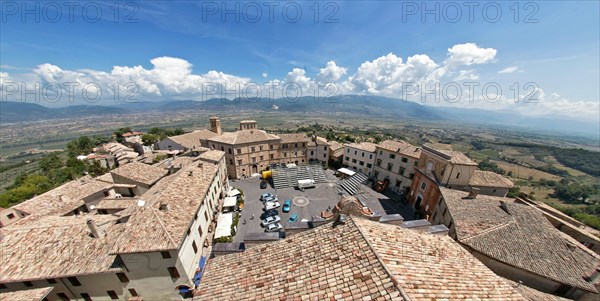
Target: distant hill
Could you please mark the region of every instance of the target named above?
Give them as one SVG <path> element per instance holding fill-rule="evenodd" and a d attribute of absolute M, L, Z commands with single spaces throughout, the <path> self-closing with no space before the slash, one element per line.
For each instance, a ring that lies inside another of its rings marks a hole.
<path fill-rule="evenodd" d="M 60 118 L 112 114 L 125 114 L 156 111 L 160 112 L 186 110 L 208 110 L 216 112 L 234 112 L 242 110 L 271 111 L 276 107 L 279 112 L 302 113 L 308 112 L 331 113 L 347 113 L 359 116 L 382 117 L 463 123 L 513 127 L 554 132 L 573 133 L 594 137 L 600 136 L 598 124 L 592 121 L 583 121 L 560 116 L 529 117 L 512 111 L 452 108 L 428 106 L 398 99 L 376 96 L 350 95 L 341 95 L 334 98 L 316 100 L 312 97 L 305 97 L 295 100 L 261 98 L 252 100 L 244 99 L 227 100 L 223 99 L 211 99 L 206 101 L 178 100 L 168 100 L 156 102 L 145 102 L 122 104 L 110 106 L 88 105 L 80 105 L 61 108 L 48 108 L 37 104 L 14 102 L 6 102 L 0 103 L 0 122 L 7 123 L 33 121 Z"/>
<path fill-rule="evenodd" d="M 49 108 L 38 104 L 19 102 L 0 102 L 0 121 L 3 123 L 14 123 L 47 120 L 62 118 L 77 117 L 112 114 L 119 114 L 130 113 L 130 111 L 126 109 L 106 106 L 82 105 L 78 105 L 61 108 Z"/>

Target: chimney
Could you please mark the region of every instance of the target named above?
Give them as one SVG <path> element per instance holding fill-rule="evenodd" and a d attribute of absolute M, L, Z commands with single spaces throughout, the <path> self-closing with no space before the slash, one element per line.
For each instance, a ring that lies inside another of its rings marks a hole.
<path fill-rule="evenodd" d="M 500 208 L 508 214 L 510 215 L 510 213 L 506 204 L 506 202 L 502 201 L 500 201 Z"/>
<path fill-rule="evenodd" d="M 479 189 L 477 188 L 471 188 L 471 189 L 467 197 L 465 198 L 470 199 L 476 199 L 477 196 L 479 192 Z"/>
<path fill-rule="evenodd" d="M 220 122 L 220 118 L 216 116 L 212 116 L 214 117 L 210 117 L 211 131 L 217 134 L 222 134 L 221 124 Z"/>
<path fill-rule="evenodd" d="M 101 230 L 90 217 L 86 222 L 91 232 L 92 237 L 96 238 L 100 238 L 105 235 L 104 231 Z"/>

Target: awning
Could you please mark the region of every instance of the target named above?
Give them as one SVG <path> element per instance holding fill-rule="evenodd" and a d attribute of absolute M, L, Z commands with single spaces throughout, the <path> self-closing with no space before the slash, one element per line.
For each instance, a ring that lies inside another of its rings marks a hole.
<path fill-rule="evenodd" d="M 206 258 L 207 257 L 203 256 L 200 258 L 199 265 L 199 269 L 195 275 L 193 280 L 196 287 L 198 287 L 198 286 L 200 283 L 202 276 L 203 269 L 206 262 Z"/>
<path fill-rule="evenodd" d="M 341 168 L 337 170 L 339 172 L 345 174 L 349 176 L 353 176 L 356 172 L 353 171 L 349 169 L 345 168 Z"/>
<path fill-rule="evenodd" d="M 217 238 L 231 236 L 231 228 L 233 221 L 233 213 L 224 213 L 218 216 L 217 225 L 214 238 L 217 239 Z"/>
<path fill-rule="evenodd" d="M 237 203 L 237 197 L 233 197 L 235 196 L 231 197 L 226 197 L 224 200 L 223 208 L 224 207 L 235 207 Z"/>
<path fill-rule="evenodd" d="M 236 189 L 231 190 L 229 193 L 228 191 L 228 196 L 231 197 L 236 196 L 241 194 L 242 193 L 238 190 Z"/>

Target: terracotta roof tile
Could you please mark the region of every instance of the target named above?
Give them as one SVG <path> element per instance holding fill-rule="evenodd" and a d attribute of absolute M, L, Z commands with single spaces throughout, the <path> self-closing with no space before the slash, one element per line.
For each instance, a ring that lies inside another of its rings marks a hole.
<path fill-rule="evenodd" d="M 142 183 L 148 185 L 152 185 L 166 175 L 167 171 L 164 169 L 159 167 L 137 162 L 132 162 L 119 167 L 110 172 L 114 175 L 116 175 Z"/>
<path fill-rule="evenodd" d="M 494 172 L 490 171 L 475 170 L 470 180 L 469 185 L 471 186 L 488 187 L 511 188 L 514 186 L 514 183 L 508 179 Z"/>
<path fill-rule="evenodd" d="M 354 143 L 344 144 L 344 146 L 362 150 L 369 152 L 375 152 L 376 150 L 377 145 L 373 143 L 367 142 L 362 142 L 360 143 Z"/>
<path fill-rule="evenodd" d="M 168 137 L 173 141 L 183 146 L 188 149 L 196 149 L 201 148 L 201 141 L 206 140 L 211 137 L 218 136 L 218 134 L 207 129 L 203 129 L 201 130 L 197 130 L 190 133 L 183 134 L 181 135 Z"/>
<path fill-rule="evenodd" d="M 5 301 L 41 301 L 52 291 L 53 287 L 45 287 L 43 288 L 37 288 L 21 290 L 10 292 L 6 292 L 0 293 L 0 300 Z"/>
<path fill-rule="evenodd" d="M 354 217 L 349 217 L 346 223 L 335 228 L 327 224 L 280 241 L 248 248 L 244 253 L 227 255 L 210 259 L 194 300 L 299 300 L 303 298 L 313 300 L 403 300 L 405 294 L 412 300 L 525 300 L 519 293 L 448 237 L 430 235 Z"/>
<path fill-rule="evenodd" d="M 281 139 L 275 135 L 269 134 L 264 131 L 256 129 L 251 130 L 241 130 L 233 132 L 227 132 L 217 136 L 212 137 L 207 139 L 209 141 L 213 141 L 221 143 L 230 144 L 240 144 L 256 142 L 269 141 L 275 141 Z"/>
<path fill-rule="evenodd" d="M 481 195 L 474 199 L 464 199 L 469 193 L 444 188 L 440 188 L 443 197 L 456 228 L 457 240 L 475 251 L 510 265 L 553 280 L 565 284 L 592 292 L 597 292 L 593 285 L 583 279 L 600 264 L 598 259 L 575 248 L 570 248 L 568 242 L 562 236 L 538 210 L 523 204 L 516 203 L 511 199 Z M 501 206 L 501 200 L 505 205 Z"/>

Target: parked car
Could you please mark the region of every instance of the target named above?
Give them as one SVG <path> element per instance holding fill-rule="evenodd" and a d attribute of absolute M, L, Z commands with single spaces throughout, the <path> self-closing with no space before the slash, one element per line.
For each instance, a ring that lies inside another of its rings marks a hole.
<path fill-rule="evenodd" d="M 275 201 L 276 202 L 265 202 L 265 207 L 264 209 L 265 211 L 275 209 L 280 207 L 281 206 L 280 203 Z"/>
<path fill-rule="evenodd" d="M 261 221 L 261 226 L 265 227 L 270 224 L 277 223 L 281 221 L 281 218 L 277 215 L 273 216 L 271 216 L 266 218 Z"/>
<path fill-rule="evenodd" d="M 298 219 L 298 214 L 292 214 L 289 218 L 288 222 L 296 222 Z"/>
<path fill-rule="evenodd" d="M 275 224 L 270 224 L 265 227 L 265 232 L 274 232 L 279 231 L 283 228 L 281 224 L 279 223 L 273 223 Z"/>
<path fill-rule="evenodd" d="M 268 217 L 273 216 L 279 215 L 279 214 L 278 210 L 274 209 L 270 210 L 268 210 L 262 213 L 260 217 L 262 219 L 264 219 Z"/>
<path fill-rule="evenodd" d="M 263 180 L 260 182 L 260 188 L 262 189 L 266 189 L 267 187 L 267 181 Z"/>
<path fill-rule="evenodd" d="M 291 200 L 287 199 L 289 200 L 285 200 L 282 210 L 284 212 L 289 212 L 291 210 L 291 206 L 292 204 Z"/>
<path fill-rule="evenodd" d="M 277 196 L 270 196 L 272 197 L 267 197 L 262 199 L 262 201 L 263 203 L 268 202 L 274 202 L 278 201 L 278 200 Z"/>
<path fill-rule="evenodd" d="M 265 198 L 272 198 L 277 197 L 271 193 L 263 193 L 262 195 L 261 193 L 260 200 L 263 201 L 264 201 Z"/>

